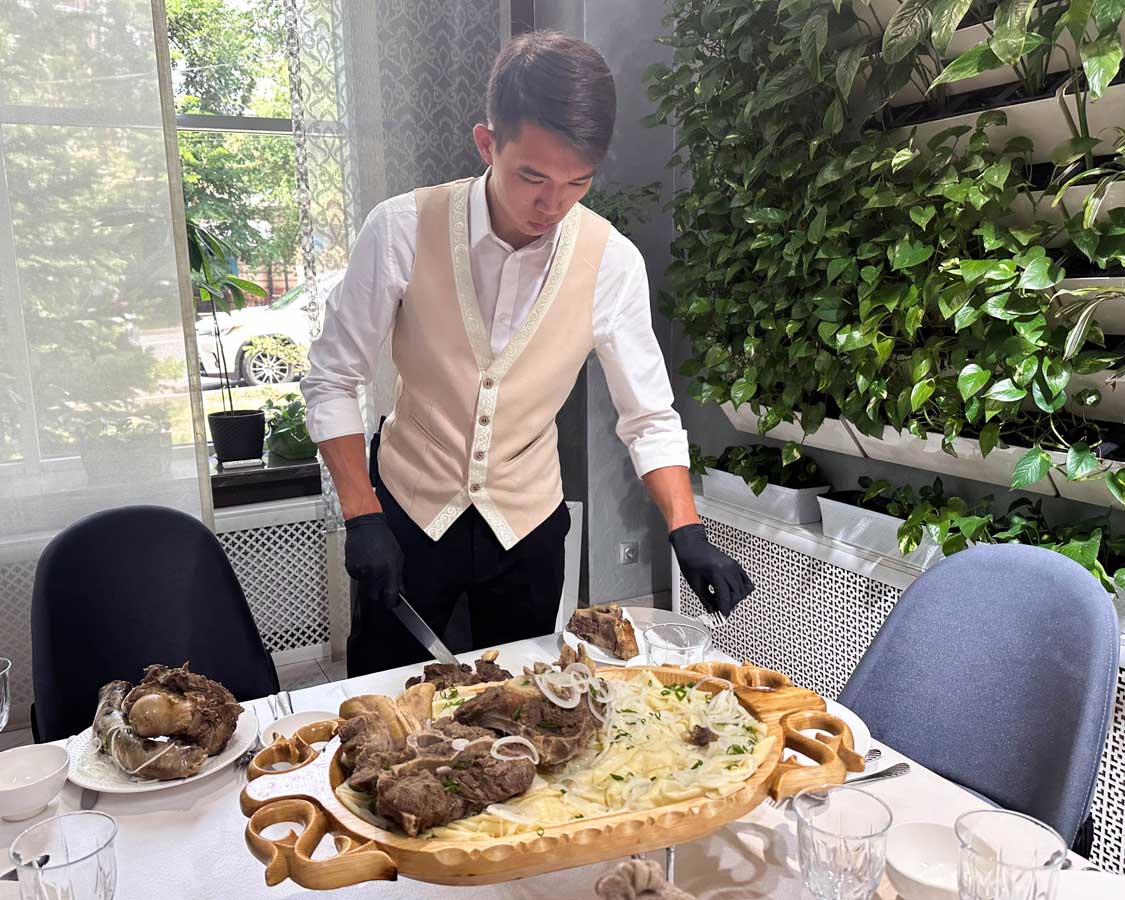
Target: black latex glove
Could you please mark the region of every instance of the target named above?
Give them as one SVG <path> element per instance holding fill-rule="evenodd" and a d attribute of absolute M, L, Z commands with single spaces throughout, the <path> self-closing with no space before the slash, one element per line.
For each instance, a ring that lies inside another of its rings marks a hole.
<path fill-rule="evenodd" d="M 682 573 L 688 584 L 698 596 L 706 609 L 728 615 L 747 596 L 755 589 L 748 575 L 736 561 L 710 544 L 702 524 L 689 524 L 676 529 L 670 533 L 669 540 L 675 552 Z"/>
<path fill-rule="evenodd" d="M 370 513 L 346 520 L 345 561 L 346 571 L 357 584 L 357 592 L 361 607 L 389 609 L 397 602 L 402 586 L 403 556 L 401 549 L 387 523 L 383 513 Z M 353 619 L 363 611 L 353 602 Z"/>

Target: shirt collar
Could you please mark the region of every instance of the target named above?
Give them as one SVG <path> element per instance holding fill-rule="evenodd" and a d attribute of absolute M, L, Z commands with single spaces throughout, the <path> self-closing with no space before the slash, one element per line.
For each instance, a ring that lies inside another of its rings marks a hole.
<path fill-rule="evenodd" d="M 473 181 L 470 191 L 469 239 L 471 248 L 476 248 L 478 244 L 486 238 L 490 238 L 511 253 L 513 248 L 492 231 L 486 191 L 486 183 L 491 173 L 491 166 L 484 173 Z M 551 230 L 522 249 L 553 249 L 561 226 L 561 222 Z"/>

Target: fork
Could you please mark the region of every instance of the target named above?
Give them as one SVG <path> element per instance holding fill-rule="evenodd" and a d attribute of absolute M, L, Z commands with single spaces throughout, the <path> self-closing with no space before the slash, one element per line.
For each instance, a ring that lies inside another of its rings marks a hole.
<path fill-rule="evenodd" d="M 895 778 L 908 774 L 911 768 L 908 762 L 899 762 L 883 770 L 844 781 L 845 786 L 852 786 L 856 784 Z M 779 800 L 767 799 L 767 805 L 780 811 L 796 796 L 792 795 Z"/>

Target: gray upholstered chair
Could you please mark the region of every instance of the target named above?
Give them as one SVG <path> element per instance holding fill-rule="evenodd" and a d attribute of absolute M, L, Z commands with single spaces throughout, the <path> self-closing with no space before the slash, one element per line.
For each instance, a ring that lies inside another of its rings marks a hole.
<path fill-rule="evenodd" d="M 904 592 L 838 698 L 866 721 L 875 737 L 931 769 L 1003 807 L 1021 811 L 1051 825 L 1071 844 L 1089 812 L 1101 753 L 1111 719 L 1119 661 L 1120 633 L 1113 603 L 1094 577 L 1077 563 L 1051 550 L 1014 544 L 977 546 L 939 562 Z"/>

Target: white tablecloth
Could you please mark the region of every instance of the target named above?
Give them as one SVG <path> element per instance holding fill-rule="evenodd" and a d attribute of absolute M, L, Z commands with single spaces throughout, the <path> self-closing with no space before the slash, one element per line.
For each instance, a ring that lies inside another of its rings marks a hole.
<path fill-rule="evenodd" d="M 310 892 L 288 881 L 269 889 L 264 882 L 264 867 L 249 852 L 243 838 L 246 823 L 237 800 L 245 778 L 243 771 L 232 767 L 196 783 L 145 794 L 101 795 L 96 808 L 114 816 L 120 827 L 115 849 L 118 863 L 117 900 L 152 900 L 165 897 L 177 900 L 237 900 L 296 898 L 414 900 L 437 897 L 575 900 L 593 898 L 593 883 L 612 863 L 567 870 L 500 885 L 454 888 L 411 881 L 377 882 L 329 892 Z M 677 848 L 676 883 L 701 899 L 766 898 L 785 900 L 805 897 L 796 863 L 795 820 L 762 806 L 745 818 L 702 840 Z M 911 774 L 867 787 L 893 810 L 895 823 L 922 821 L 951 825 L 961 813 L 984 806 L 978 798 L 913 762 Z M 397 694 L 420 667 L 409 667 L 292 692 L 294 711 L 336 710 L 343 698 L 362 693 Z M 499 663 L 515 673 L 536 660 L 554 660 L 559 652 L 557 634 L 501 646 Z M 42 817 L 79 808 L 80 790 L 70 783 Z M 5 848 L 33 820 L 22 823 L 0 822 L 0 846 Z M 878 742 L 883 754 L 878 769 L 904 758 Z M 265 700 L 251 702 L 263 725 L 271 719 Z M 891 900 L 896 894 L 885 884 L 878 897 Z M 6 852 L 0 860 L 0 872 L 9 868 Z M 320 849 L 330 856 L 330 837 Z M 462 656 L 470 662 L 480 651 Z"/>

